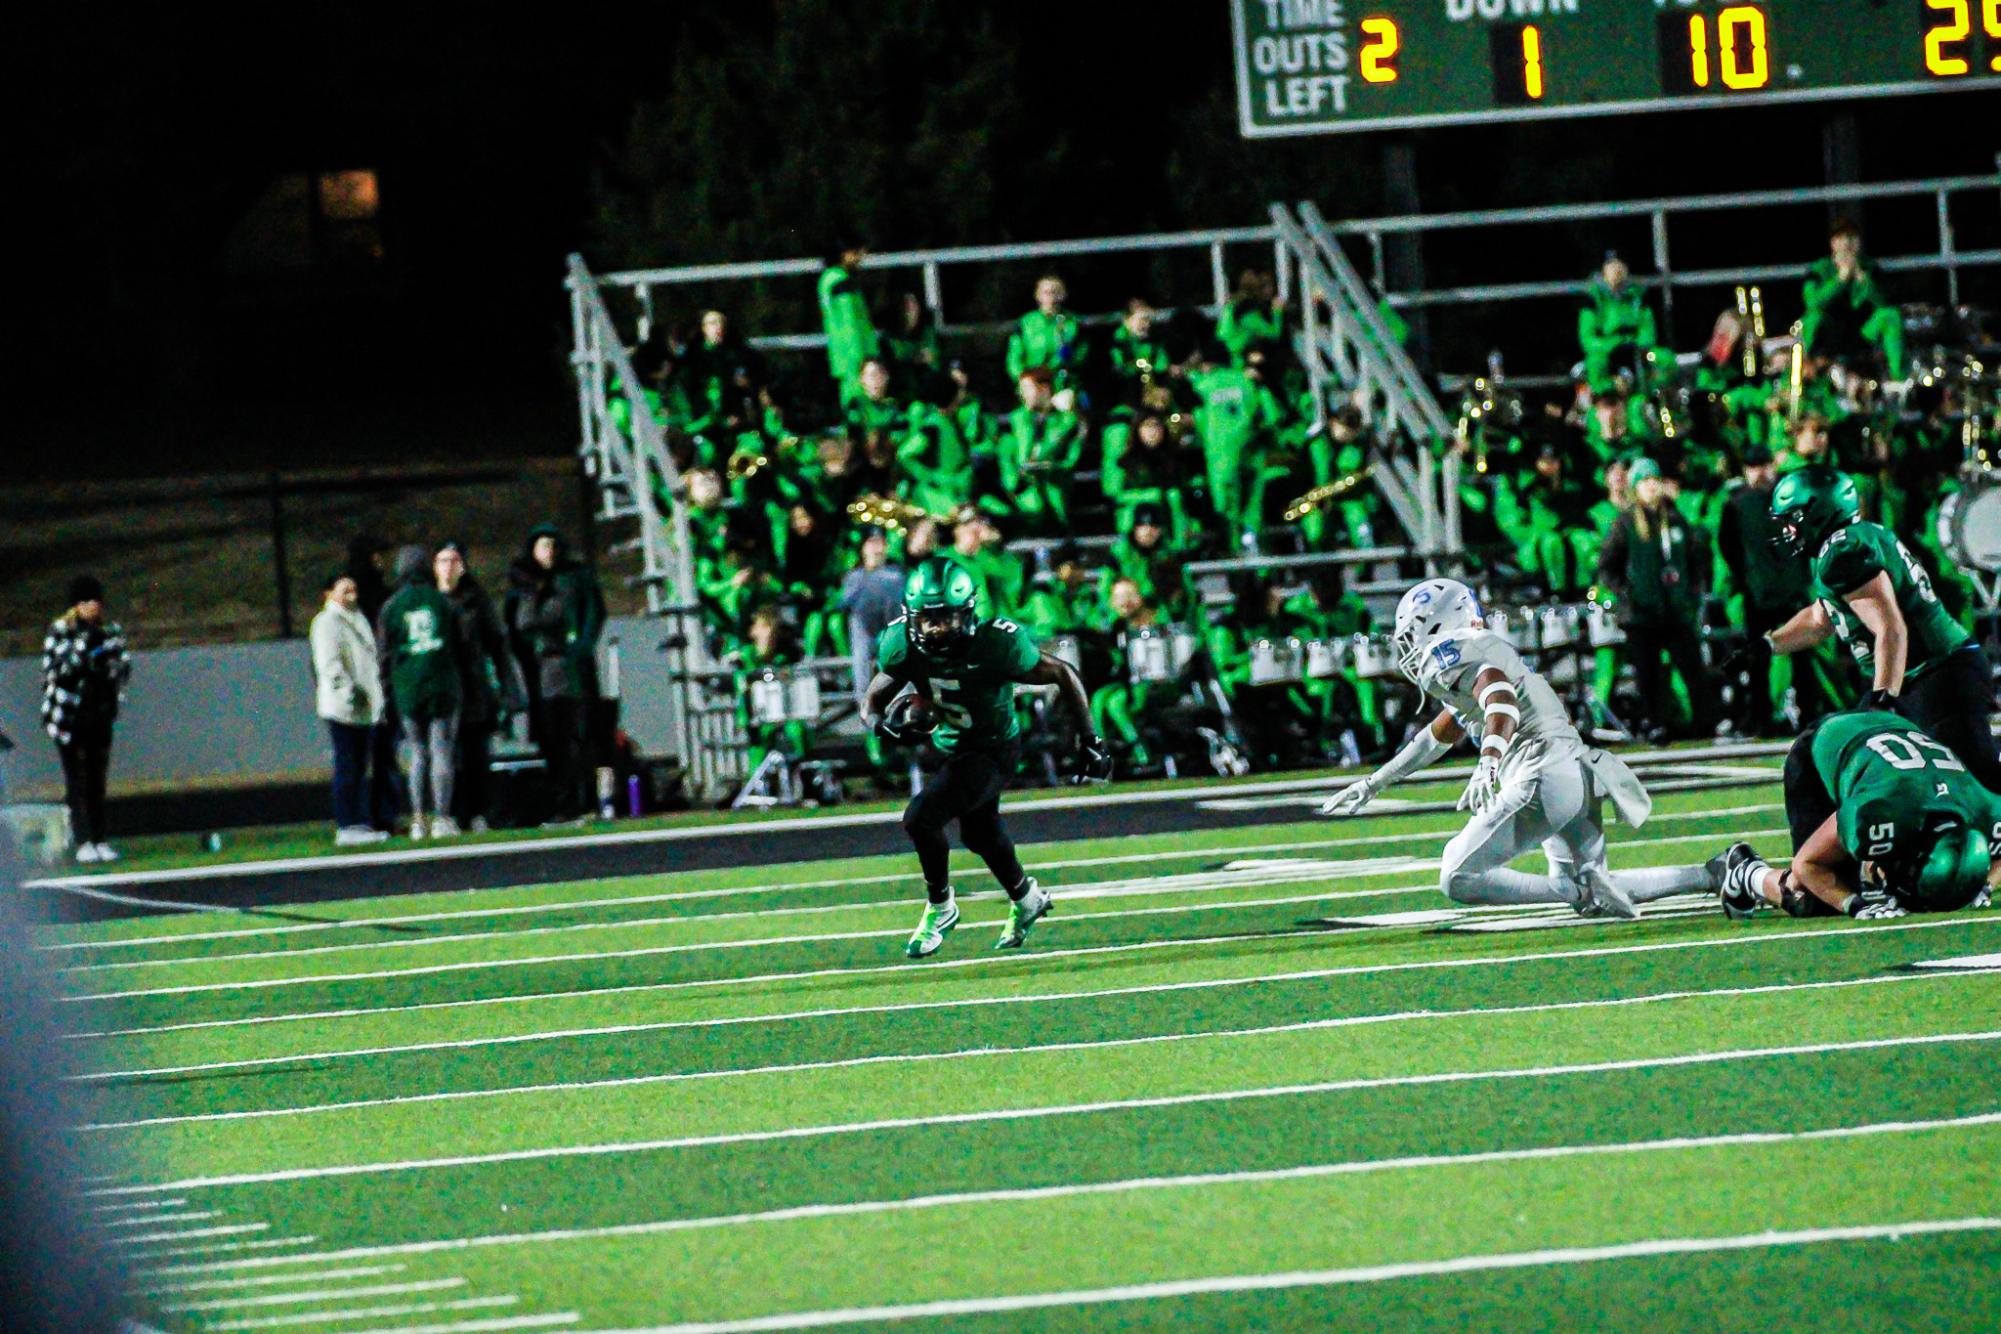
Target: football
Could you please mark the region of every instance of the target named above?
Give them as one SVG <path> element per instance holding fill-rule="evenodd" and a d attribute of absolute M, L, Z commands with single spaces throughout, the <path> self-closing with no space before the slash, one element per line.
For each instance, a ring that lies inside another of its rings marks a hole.
<path fill-rule="evenodd" d="M 927 698 L 913 691 L 900 696 L 890 704 L 887 716 L 894 727 L 906 734 L 928 734 L 934 730 L 937 720 L 936 710 Z"/>

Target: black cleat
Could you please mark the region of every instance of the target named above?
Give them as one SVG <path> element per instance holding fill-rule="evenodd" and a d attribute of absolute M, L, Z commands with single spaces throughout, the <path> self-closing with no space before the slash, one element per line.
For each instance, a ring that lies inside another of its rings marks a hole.
<path fill-rule="evenodd" d="M 1767 904 L 1756 886 L 1757 879 L 1769 866 L 1748 843 L 1739 842 L 1705 864 L 1713 886 L 1719 892 L 1720 902 L 1725 915 L 1733 920 L 1746 920 Z"/>

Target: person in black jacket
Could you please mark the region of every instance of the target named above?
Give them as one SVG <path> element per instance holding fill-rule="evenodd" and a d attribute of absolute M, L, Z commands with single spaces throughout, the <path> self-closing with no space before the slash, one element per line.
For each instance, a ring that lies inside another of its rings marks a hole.
<path fill-rule="evenodd" d="M 105 798 L 112 733 L 123 688 L 132 669 L 121 626 L 106 621 L 104 588 L 95 576 L 83 575 L 69 585 L 70 608 L 50 626 L 43 647 L 43 724 L 59 749 L 78 862 L 115 861 L 119 854 L 106 843 Z"/>
<path fill-rule="evenodd" d="M 458 766 L 452 815 L 463 829 L 483 831 L 491 798 L 489 765 L 491 739 L 506 714 L 519 714 L 527 708 L 526 692 L 500 615 L 479 579 L 469 570 L 463 543 L 448 540 L 434 553 L 433 568 L 437 587 L 455 607 L 462 650 L 461 711 L 457 736 Z"/>
<path fill-rule="evenodd" d="M 592 809 L 593 768 L 589 755 L 589 716 L 599 694 L 595 651 L 607 614 L 597 579 L 587 567 L 567 555 L 559 529 L 545 524 L 530 531 L 527 549 L 510 567 L 505 617 L 509 637 L 526 679 L 534 737 L 549 765 L 560 820 L 578 817 Z"/>

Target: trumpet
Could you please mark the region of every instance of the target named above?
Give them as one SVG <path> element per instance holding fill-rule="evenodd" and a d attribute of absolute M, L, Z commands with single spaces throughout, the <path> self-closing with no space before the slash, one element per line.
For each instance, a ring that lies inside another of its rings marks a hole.
<path fill-rule="evenodd" d="M 954 516 L 950 514 L 937 514 L 911 502 L 870 492 L 858 498 L 846 507 L 846 513 L 860 525 L 880 527 L 888 531 L 902 531 L 926 519 L 943 524 L 952 522 Z"/>
<path fill-rule="evenodd" d="M 745 451 L 732 454 L 726 466 L 726 474 L 729 481 L 733 483 L 749 480 L 770 464 L 768 454 L 762 452 L 752 453 Z"/>
<path fill-rule="evenodd" d="M 1373 463 L 1354 472 L 1311 490 L 1291 503 L 1282 515 L 1285 522 L 1297 523 L 1326 504 L 1358 488 L 1371 474 Z"/>
<path fill-rule="evenodd" d="M 1740 320 L 1740 336 L 1743 370 L 1747 379 L 1756 379 L 1760 372 L 1760 354 L 1766 334 L 1761 287 L 1738 285 L 1735 290 L 1736 307 Z"/>

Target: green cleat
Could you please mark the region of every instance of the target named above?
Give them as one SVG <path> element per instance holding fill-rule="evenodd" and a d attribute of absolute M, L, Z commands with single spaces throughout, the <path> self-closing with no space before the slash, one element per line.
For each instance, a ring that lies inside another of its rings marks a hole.
<path fill-rule="evenodd" d="M 1031 877 L 1028 891 L 1022 898 L 1011 903 L 1009 915 L 995 949 L 1002 950 L 1018 948 L 1023 944 L 1029 929 L 1050 910 L 1053 900 L 1051 895 L 1041 890 L 1038 883 Z"/>
<path fill-rule="evenodd" d="M 932 955 L 941 948 L 946 937 L 959 922 L 960 914 L 955 897 L 942 904 L 927 904 L 916 930 L 906 944 L 905 953 L 908 958 L 919 959 Z"/>

